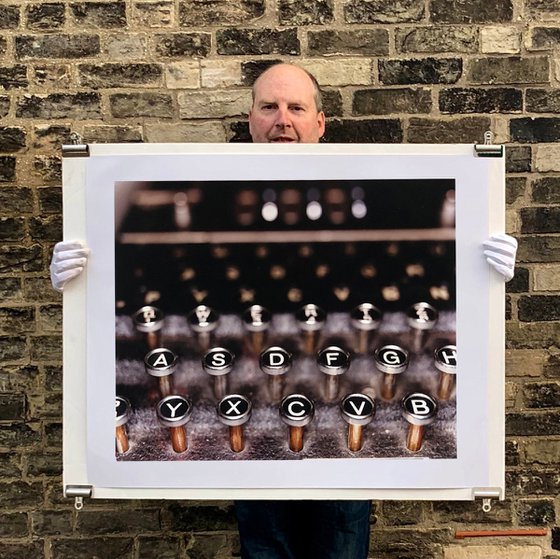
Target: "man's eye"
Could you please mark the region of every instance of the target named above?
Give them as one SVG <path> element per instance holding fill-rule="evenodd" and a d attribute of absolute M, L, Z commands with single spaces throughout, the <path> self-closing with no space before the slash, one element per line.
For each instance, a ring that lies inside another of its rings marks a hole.
<path fill-rule="evenodd" d="M 293 111 L 298 112 L 304 111 L 304 108 L 300 106 L 293 106 L 292 109 Z"/>

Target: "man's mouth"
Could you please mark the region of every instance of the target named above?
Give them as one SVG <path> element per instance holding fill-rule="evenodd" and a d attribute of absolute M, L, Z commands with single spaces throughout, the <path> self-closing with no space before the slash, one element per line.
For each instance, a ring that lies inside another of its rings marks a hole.
<path fill-rule="evenodd" d="M 280 143 L 284 143 L 297 142 L 296 138 L 292 138 L 287 136 L 280 136 L 269 139 L 269 142 Z"/>

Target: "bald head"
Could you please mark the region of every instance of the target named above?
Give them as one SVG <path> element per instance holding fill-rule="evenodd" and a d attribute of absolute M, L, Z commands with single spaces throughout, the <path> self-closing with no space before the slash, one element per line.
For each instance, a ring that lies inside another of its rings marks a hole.
<path fill-rule="evenodd" d="M 302 68 L 289 64 L 277 64 L 269 68 L 258 77 L 253 86 L 253 103 L 249 116 L 249 126 L 251 135 L 254 142 L 280 142 L 317 143 L 324 133 L 325 118 L 321 108 L 321 99 L 319 87 L 314 77 Z"/>

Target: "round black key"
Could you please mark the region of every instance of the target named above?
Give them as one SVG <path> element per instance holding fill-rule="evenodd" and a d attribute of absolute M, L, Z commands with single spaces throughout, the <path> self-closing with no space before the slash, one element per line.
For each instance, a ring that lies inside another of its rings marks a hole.
<path fill-rule="evenodd" d="M 396 345 L 386 345 L 376 349 L 374 353 L 374 358 L 377 369 L 383 373 L 392 374 L 399 374 L 407 370 L 409 359 L 409 355 L 406 350 Z"/>
<path fill-rule="evenodd" d="M 265 331 L 269 328 L 272 316 L 269 310 L 260 305 L 252 305 L 244 311 L 242 316 L 243 322 L 247 330 L 251 332 L 260 332 Z"/>
<path fill-rule="evenodd" d="M 292 394 L 285 397 L 280 404 L 280 416 L 283 422 L 292 427 L 303 427 L 310 423 L 314 415 L 314 405 L 312 401 L 304 395 L 298 394 Z"/>
<path fill-rule="evenodd" d="M 318 368 L 322 372 L 329 375 L 340 375 L 345 373 L 348 369 L 350 365 L 350 354 L 338 346 L 329 346 L 319 352 L 317 359 Z"/>
<path fill-rule="evenodd" d="M 355 393 L 347 396 L 343 399 L 340 405 L 341 413 L 344 420 L 350 424 L 363 426 L 371 422 L 375 414 L 376 409 L 374 400 L 373 400 L 367 395 L 359 393 Z"/>
<path fill-rule="evenodd" d="M 116 426 L 118 427 L 126 424 L 130 417 L 131 405 L 129 401 L 125 398 L 116 395 Z"/>
<path fill-rule="evenodd" d="M 233 354 L 227 349 L 220 347 L 216 347 L 209 350 L 202 358 L 202 364 L 203 368 L 208 374 L 216 376 L 228 374 L 232 370 L 235 358 Z"/>
<path fill-rule="evenodd" d="M 163 324 L 164 314 L 161 310 L 153 306 L 144 306 L 134 313 L 133 317 L 133 321 L 137 330 L 144 333 L 154 332 L 160 330 Z"/>
<path fill-rule="evenodd" d="M 408 422 L 414 425 L 421 426 L 427 425 L 433 422 L 436 416 L 438 407 L 436 402 L 430 395 L 419 393 L 411 393 L 402 400 L 403 416 Z"/>
<path fill-rule="evenodd" d="M 308 331 L 316 331 L 322 328 L 326 319 L 326 313 L 321 308 L 314 304 L 306 304 L 296 312 L 296 320 L 301 330 Z"/>
<path fill-rule="evenodd" d="M 161 400 L 157 405 L 157 415 L 161 424 L 167 427 L 178 427 L 184 425 L 189 421 L 192 411 L 192 405 L 189 399 L 178 395 L 170 395 Z"/>
<path fill-rule="evenodd" d="M 219 319 L 219 314 L 211 308 L 205 305 L 199 305 L 187 315 L 187 320 L 193 331 L 200 333 L 208 333 L 212 331 L 217 327 Z"/>
<path fill-rule="evenodd" d="M 292 362 L 292 357 L 290 353 L 281 347 L 273 346 L 261 353 L 259 360 L 260 367 L 262 371 L 269 375 L 282 375 L 290 370 Z"/>
<path fill-rule="evenodd" d="M 162 377 L 167 376 L 175 372 L 178 360 L 178 356 L 171 350 L 164 348 L 157 348 L 147 353 L 144 359 L 146 372 L 151 375 L 157 377 Z"/>
<path fill-rule="evenodd" d="M 419 302 L 410 307 L 407 313 L 407 317 L 409 326 L 417 330 L 429 330 L 434 327 L 438 319 L 438 312 L 431 304 L 424 302 Z"/>
<path fill-rule="evenodd" d="M 252 406 L 250 401 L 244 396 L 236 394 L 231 394 L 223 398 L 217 405 L 217 412 L 219 420 L 224 424 L 232 427 L 242 425 L 248 421 L 251 415 Z"/>
<path fill-rule="evenodd" d="M 445 345 L 435 350 L 434 355 L 434 363 L 436 368 L 440 371 L 447 374 L 456 374 L 457 358 L 456 349 L 456 345 Z"/>
<path fill-rule="evenodd" d="M 351 323 L 356 329 L 364 331 L 370 331 L 378 328 L 382 319 L 382 312 L 377 307 L 370 303 L 362 303 L 353 309 L 350 314 Z"/>

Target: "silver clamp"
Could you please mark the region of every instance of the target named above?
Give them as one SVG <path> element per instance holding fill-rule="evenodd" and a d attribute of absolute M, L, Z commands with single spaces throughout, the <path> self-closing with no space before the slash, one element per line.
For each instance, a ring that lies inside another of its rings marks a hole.
<path fill-rule="evenodd" d="M 479 157 L 503 157 L 504 153 L 504 146 L 502 145 L 493 144 L 493 135 L 491 131 L 486 131 L 484 135 L 484 144 L 475 144 L 474 147 L 475 155 Z"/>
<path fill-rule="evenodd" d="M 76 132 L 72 132 L 70 135 L 70 144 L 62 145 L 62 157 L 89 157 L 89 146 L 83 143 L 82 136 Z"/>
<path fill-rule="evenodd" d="M 482 499 L 482 511 L 486 513 L 490 512 L 492 508 L 492 499 L 500 500 L 501 492 L 499 489 L 473 489 L 473 499 Z"/>
<path fill-rule="evenodd" d="M 64 486 L 64 497 L 74 497 L 75 499 L 74 505 L 76 510 L 82 510 L 84 505 L 83 499 L 86 497 L 91 497 L 92 493 L 92 486 Z"/>

